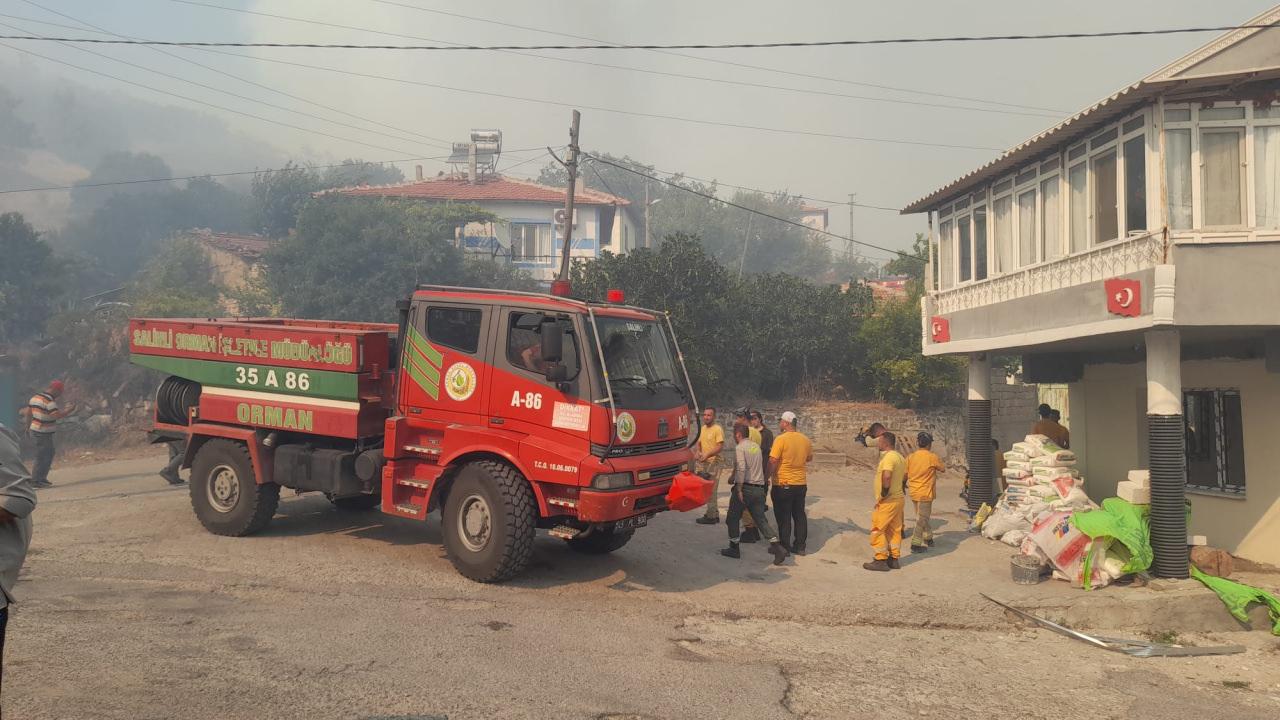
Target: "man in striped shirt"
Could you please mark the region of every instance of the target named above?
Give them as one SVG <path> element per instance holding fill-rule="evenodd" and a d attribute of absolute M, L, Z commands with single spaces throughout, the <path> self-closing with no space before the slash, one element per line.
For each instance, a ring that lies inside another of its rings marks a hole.
<path fill-rule="evenodd" d="M 54 438 L 58 421 L 76 411 L 74 404 L 65 410 L 61 409 L 57 401 L 64 391 L 63 382 L 54 379 L 45 390 L 32 396 L 23 413 L 29 420 L 29 432 L 35 443 L 36 453 L 32 476 L 32 485 L 38 489 L 52 486 L 47 477 L 52 465 L 55 453 Z"/>

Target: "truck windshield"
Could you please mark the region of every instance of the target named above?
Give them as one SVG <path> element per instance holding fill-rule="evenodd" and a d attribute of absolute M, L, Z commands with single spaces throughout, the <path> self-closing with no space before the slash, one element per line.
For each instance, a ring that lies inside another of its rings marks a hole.
<path fill-rule="evenodd" d="M 619 405 L 630 407 L 649 406 L 666 408 L 681 403 L 686 392 L 677 378 L 678 369 L 668 338 L 657 322 L 596 316 L 596 320 L 606 368 Z"/>

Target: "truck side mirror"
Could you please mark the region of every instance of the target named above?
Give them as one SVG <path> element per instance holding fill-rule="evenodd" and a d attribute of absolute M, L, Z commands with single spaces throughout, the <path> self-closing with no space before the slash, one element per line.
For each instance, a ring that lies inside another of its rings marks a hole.
<path fill-rule="evenodd" d="M 557 362 L 546 367 L 545 374 L 546 378 L 549 382 L 564 383 L 568 381 L 568 369 L 562 364 Z"/>
<path fill-rule="evenodd" d="M 541 348 L 541 359 L 545 364 L 558 363 L 562 360 L 562 353 L 564 333 L 564 328 L 560 323 L 552 319 L 542 321 L 540 330 Z"/>

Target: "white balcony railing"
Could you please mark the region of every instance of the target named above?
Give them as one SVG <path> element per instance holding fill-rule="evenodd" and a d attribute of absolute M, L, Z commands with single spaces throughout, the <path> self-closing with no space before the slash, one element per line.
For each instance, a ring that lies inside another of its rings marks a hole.
<path fill-rule="evenodd" d="M 1163 232 L 1157 232 L 1123 239 L 1080 253 L 1026 268 L 996 277 L 933 293 L 932 298 L 933 312 L 940 315 L 980 307 L 1119 276 L 1154 267 L 1162 262 L 1165 246 Z"/>

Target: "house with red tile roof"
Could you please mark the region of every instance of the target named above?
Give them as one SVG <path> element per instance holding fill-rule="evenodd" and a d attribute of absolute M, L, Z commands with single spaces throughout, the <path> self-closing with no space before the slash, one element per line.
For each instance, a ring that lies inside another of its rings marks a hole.
<path fill-rule="evenodd" d="M 480 174 L 473 183 L 462 173 L 390 185 L 350 187 L 325 191 L 319 194 L 352 197 L 396 198 L 434 203 L 475 204 L 499 217 L 499 223 L 472 223 L 460 232 L 458 245 L 467 251 L 490 254 L 496 259 L 505 259 L 528 271 L 541 281 L 548 282 L 554 278 L 562 246 L 562 228 L 556 221 L 556 211 L 564 209 L 566 189 L 494 174 Z M 624 253 L 637 246 L 637 232 L 625 209 L 630 203 L 627 199 L 580 186 L 575 191 L 575 218 L 570 251 L 572 258 L 595 258 L 605 251 Z"/>

